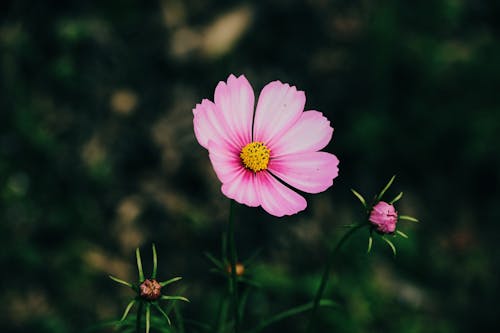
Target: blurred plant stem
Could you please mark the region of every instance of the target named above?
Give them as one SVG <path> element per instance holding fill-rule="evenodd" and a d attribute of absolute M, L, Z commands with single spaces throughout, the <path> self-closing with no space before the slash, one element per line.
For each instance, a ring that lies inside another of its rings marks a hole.
<path fill-rule="evenodd" d="M 358 230 L 366 225 L 365 223 L 361 223 L 353 226 L 346 232 L 338 242 L 335 247 L 333 247 L 328 256 L 327 261 L 325 265 L 322 277 L 321 282 L 318 288 L 314 299 L 313 304 L 312 310 L 310 314 L 309 321 L 306 332 L 311 333 L 313 329 L 313 327 L 315 316 L 328 281 L 333 262 L 335 258 L 337 253 L 348 239 Z"/>
<path fill-rule="evenodd" d="M 136 333 L 140 333 L 141 331 L 141 320 L 142 316 L 143 304 L 142 302 L 139 302 L 139 306 L 137 311 L 136 320 Z"/>
<path fill-rule="evenodd" d="M 237 277 L 236 266 L 237 258 L 235 238 L 234 223 L 234 216 L 235 204 L 233 200 L 230 200 L 229 216 L 227 237 L 228 237 L 229 248 L 230 256 L 229 254 L 230 265 L 231 269 L 229 279 L 230 280 L 229 287 L 229 292 L 232 298 L 232 307 L 234 319 L 234 333 L 239 333 L 239 323 L 238 298 Z"/>

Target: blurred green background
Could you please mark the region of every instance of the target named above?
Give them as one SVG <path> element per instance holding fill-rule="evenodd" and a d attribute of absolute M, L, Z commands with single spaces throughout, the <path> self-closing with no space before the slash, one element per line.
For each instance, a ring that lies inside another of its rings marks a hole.
<path fill-rule="evenodd" d="M 196 143 L 192 127 L 192 108 L 203 98 L 212 98 L 216 83 L 231 74 L 246 74 L 257 94 L 268 81 L 280 79 L 306 91 L 306 108 L 325 112 L 335 128 L 334 138 L 326 149 L 340 158 L 340 175 L 331 189 L 319 195 L 307 195 L 309 209 L 291 218 L 276 219 L 259 210 L 238 206 L 236 223 L 239 254 L 244 259 L 261 248 L 259 259 L 249 270 L 261 285 L 249 299 L 245 328 L 254 326 L 259 319 L 312 299 L 329 246 L 346 230 L 340 226 L 358 221 L 362 216 L 359 204 L 349 191 L 351 187 L 368 196 L 375 194 L 395 172 L 399 176 L 389 194 L 406 193 L 397 207 L 400 213 L 419 217 L 421 225 L 401 224 L 410 239 L 396 241 L 400 254 L 394 259 L 388 247 L 376 241 L 371 255 L 365 255 L 367 235 L 359 233 L 337 260 L 326 296 L 342 304 L 341 310 L 321 311 L 317 332 L 491 332 L 498 328 L 500 199 L 500 2 L 493 0 L 374 1 L 278 0 L 257 2 L 208 0 L 112 1 L 99 2 L 5 1 L 0 4 L 0 318 L 2 332 L 81 332 L 95 323 L 118 318 L 132 293 L 108 280 L 107 273 L 132 281 L 136 277 L 133 249 L 141 247 L 148 270 L 151 242 L 158 244 L 160 278 L 185 277 L 170 293 L 181 292 L 193 301 L 180 309 L 186 318 L 211 322 L 225 284 L 219 276 L 209 273 L 211 267 L 202 252 L 218 254 L 228 212 L 228 201 L 222 194 L 205 150 Z M 303 315 L 276 324 L 264 332 L 304 332 L 307 317 Z"/>

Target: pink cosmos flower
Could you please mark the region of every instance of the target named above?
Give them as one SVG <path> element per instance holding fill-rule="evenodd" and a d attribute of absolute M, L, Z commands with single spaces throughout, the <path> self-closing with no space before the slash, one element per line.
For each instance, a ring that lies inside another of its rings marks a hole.
<path fill-rule="evenodd" d="M 397 213 L 393 205 L 383 201 L 379 201 L 373 208 L 370 214 L 369 220 L 372 224 L 376 226 L 377 231 L 384 233 L 392 233 L 395 231 L 398 218 Z"/>
<path fill-rule="evenodd" d="M 276 80 L 266 85 L 261 92 L 254 113 L 254 93 L 249 81 L 242 75 L 238 78 L 231 74 L 226 82 L 219 82 L 215 90 L 214 102 L 205 99 L 193 109 L 195 134 L 199 143 L 208 150 L 211 163 L 222 185 L 221 189 L 224 195 L 240 203 L 253 207 L 261 206 L 267 212 L 278 217 L 294 214 L 305 209 L 307 205 L 306 199 L 289 187 L 308 193 L 319 193 L 330 187 L 338 174 L 338 158 L 330 153 L 319 151 L 329 143 L 333 132 L 330 122 L 318 111 L 304 111 L 305 101 L 305 94 L 294 87 Z"/>

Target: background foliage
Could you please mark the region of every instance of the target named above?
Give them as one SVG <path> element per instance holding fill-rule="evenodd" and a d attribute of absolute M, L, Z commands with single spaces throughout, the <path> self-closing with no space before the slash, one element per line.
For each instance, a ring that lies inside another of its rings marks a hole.
<path fill-rule="evenodd" d="M 181 308 L 185 318 L 210 321 L 216 310 L 224 283 L 220 277 L 209 273 L 210 264 L 203 256 L 204 250 L 217 254 L 229 207 L 204 151 L 194 139 L 191 108 L 203 98 L 211 98 L 216 84 L 230 73 L 247 75 L 257 93 L 269 81 L 279 79 L 306 91 L 308 108 L 325 112 L 335 128 L 334 139 L 327 149 L 340 157 L 340 176 L 328 192 L 308 197 L 308 211 L 280 221 L 257 209 L 237 208 L 237 242 L 243 259 L 262 248 L 258 263 L 249 269 L 260 286 L 249 300 L 247 327 L 254 326 L 259 319 L 312 298 L 329 245 L 343 233 L 342 224 L 355 222 L 363 215 L 348 188 L 353 187 L 366 195 L 375 194 L 394 172 L 399 176 L 392 192 L 406 191 L 398 210 L 419 217 L 422 223 L 403 227 L 411 239 L 398 241 L 399 255 L 394 260 L 388 248 L 377 242 L 370 256 L 365 255 L 366 235 L 357 235 L 336 265 L 327 295 L 342 304 L 341 311 L 322 311 L 321 332 L 453 332 L 492 331 L 497 323 L 500 267 L 499 256 L 500 104 L 498 90 L 500 86 L 500 2 L 483 0 L 385 1 L 265 1 L 165 0 L 159 1 L 115 0 L 101 2 L 5 1 L 0 4 L 0 130 L 0 320 L 3 332 L 78 332 L 98 322 L 117 318 L 131 293 L 108 280 L 107 273 L 129 280 L 135 278 L 133 250 L 140 245 L 145 257 L 154 241 L 159 249 L 159 278 L 183 275 L 183 293 L 193 301 Z M 303 332 L 307 321 L 305 315 L 275 325 L 266 332 Z"/>

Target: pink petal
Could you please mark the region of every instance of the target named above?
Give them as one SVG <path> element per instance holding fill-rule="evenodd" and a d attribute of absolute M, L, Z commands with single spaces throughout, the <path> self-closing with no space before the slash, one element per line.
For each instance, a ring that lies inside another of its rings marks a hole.
<path fill-rule="evenodd" d="M 233 180 L 227 182 L 222 185 L 221 189 L 224 195 L 242 204 L 247 205 L 251 207 L 255 207 L 259 206 L 260 202 L 259 194 L 256 181 L 256 177 L 254 173 L 246 169 L 242 168 L 241 169 Z"/>
<path fill-rule="evenodd" d="M 236 147 L 228 135 L 226 129 L 227 126 L 223 120 L 215 104 L 207 99 L 203 99 L 200 105 L 198 103 L 193 111 L 194 117 L 193 122 L 195 135 L 200 145 L 208 149 L 208 141 L 231 143 L 235 147 Z"/>
<path fill-rule="evenodd" d="M 238 150 L 229 144 L 222 142 L 209 141 L 208 146 L 209 153 L 209 157 L 215 172 L 220 181 L 223 183 L 231 181 L 237 177 L 241 172 L 243 170 L 245 170 L 241 163 Z"/>
<path fill-rule="evenodd" d="M 333 179 L 338 176 L 338 165 L 339 161 L 335 155 L 325 152 L 309 152 L 287 155 L 271 159 L 268 168 L 270 172 L 288 184 L 302 191 L 310 193 L 318 193 L 323 191 L 330 187 L 333 183 Z"/>
<path fill-rule="evenodd" d="M 305 95 L 303 91 L 298 91 L 293 85 L 292 87 L 279 81 L 273 81 L 265 86 L 261 91 L 257 105 L 254 123 L 253 141 L 262 141 L 267 145 L 271 145 L 274 139 L 281 135 L 296 123 L 304 109 L 305 101 Z"/>
<path fill-rule="evenodd" d="M 255 101 L 253 89 L 247 79 L 242 75 L 237 78 L 232 74 L 228 77 L 227 84 L 221 81 L 217 86 L 215 92 L 214 101 L 224 120 L 227 125 L 226 131 L 233 141 L 241 147 L 251 142 L 252 134 L 252 126 L 254 103 Z"/>
<path fill-rule="evenodd" d="M 307 111 L 302 113 L 300 118 L 284 135 L 280 136 L 270 148 L 274 157 L 286 154 L 305 152 L 314 152 L 320 150 L 326 146 L 331 139 L 333 133 L 333 129 L 330 125 L 328 119 L 324 117 L 322 113 L 317 111 Z"/>
<path fill-rule="evenodd" d="M 261 205 L 264 210 L 270 214 L 279 217 L 286 215 L 292 215 L 304 210 L 307 206 L 307 202 L 302 196 L 285 186 L 267 172 L 263 171 L 256 174 L 257 184 L 260 196 Z"/>

